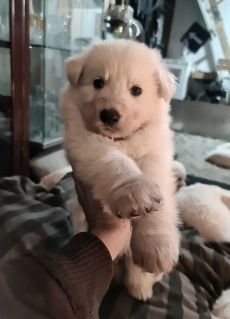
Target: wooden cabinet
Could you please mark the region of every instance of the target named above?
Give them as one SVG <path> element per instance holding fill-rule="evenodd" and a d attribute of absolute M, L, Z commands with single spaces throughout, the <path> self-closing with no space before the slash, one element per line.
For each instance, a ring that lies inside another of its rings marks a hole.
<path fill-rule="evenodd" d="M 25 0 L 1 0 L 0 5 L 0 176 L 16 174 L 28 175 L 29 168 L 28 164 L 29 160 L 29 104 L 29 52 L 28 21 L 29 3 Z"/>
<path fill-rule="evenodd" d="M 80 52 L 89 44 L 96 39 L 100 39 L 102 34 L 103 0 L 0 0 L 0 177 L 14 174 L 29 175 L 29 148 L 42 150 L 62 142 L 62 125 L 59 115 L 59 98 L 60 90 L 65 84 L 66 80 L 64 66 L 64 61 L 69 57 Z"/>

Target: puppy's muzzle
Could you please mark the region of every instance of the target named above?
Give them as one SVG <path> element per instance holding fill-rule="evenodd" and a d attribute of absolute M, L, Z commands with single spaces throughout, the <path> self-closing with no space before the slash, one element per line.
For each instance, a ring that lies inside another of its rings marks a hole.
<path fill-rule="evenodd" d="M 113 109 L 105 109 L 100 112 L 100 118 L 103 123 L 108 125 L 110 126 L 114 125 L 119 122 L 120 117 L 121 117 L 117 110 Z"/>

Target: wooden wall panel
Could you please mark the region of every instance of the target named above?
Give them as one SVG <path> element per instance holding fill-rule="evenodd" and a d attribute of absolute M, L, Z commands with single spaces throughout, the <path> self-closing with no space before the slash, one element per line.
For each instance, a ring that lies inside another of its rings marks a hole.
<path fill-rule="evenodd" d="M 24 175 L 28 176 L 29 168 L 29 0 L 10 0 L 11 2 L 10 12 L 11 24 L 11 74 L 12 80 L 11 84 L 12 96 L 12 118 L 13 150 L 13 173 L 19 175 Z"/>

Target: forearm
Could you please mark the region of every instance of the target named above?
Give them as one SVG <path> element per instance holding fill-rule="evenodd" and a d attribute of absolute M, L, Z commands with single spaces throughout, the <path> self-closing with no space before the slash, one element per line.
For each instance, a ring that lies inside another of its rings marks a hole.
<path fill-rule="evenodd" d="M 113 275 L 113 263 L 109 252 L 104 244 L 96 236 L 86 233 L 81 233 L 72 238 L 68 245 L 57 253 L 51 254 L 32 254 L 28 257 L 3 263 L 1 264 L 0 287 L 0 295 L 4 297 L 3 302 L 4 306 L 0 310 L 0 316 L 9 319 L 17 316 L 17 318 L 34 318 L 38 312 L 44 314 L 44 318 L 50 317 L 55 318 L 97 318 L 98 309 L 102 299 L 108 288 Z M 22 312 L 22 316 L 18 315 Z"/>

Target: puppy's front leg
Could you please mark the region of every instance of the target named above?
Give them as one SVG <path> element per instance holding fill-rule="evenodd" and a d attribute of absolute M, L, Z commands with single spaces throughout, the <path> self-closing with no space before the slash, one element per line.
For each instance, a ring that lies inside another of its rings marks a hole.
<path fill-rule="evenodd" d="M 154 182 L 158 185 L 163 196 L 163 204 L 159 211 L 154 211 L 142 218 L 133 220 L 133 231 L 131 241 L 131 246 L 133 257 L 133 261 L 147 272 L 151 272 L 157 275 L 163 272 L 164 273 L 171 271 L 173 265 L 177 262 L 179 253 L 179 244 L 180 238 L 178 228 L 178 215 L 174 195 L 174 182 L 171 169 L 170 162 L 168 159 L 160 158 L 158 164 L 156 159 L 150 154 L 144 157 L 141 163 L 138 163 L 143 173 L 151 177 Z"/>
<path fill-rule="evenodd" d="M 124 256 L 124 266 L 125 268 L 123 272 L 124 274 L 124 283 L 130 295 L 139 300 L 147 301 L 146 300 L 146 299 L 151 298 L 153 285 L 162 278 L 162 274 L 158 276 L 152 273 L 147 272 L 143 272 L 143 269 L 134 264 L 132 259 L 132 255 L 133 254 L 129 253 Z"/>
<path fill-rule="evenodd" d="M 173 266 L 177 263 L 179 254 L 179 236 L 176 223 L 174 223 L 167 221 L 167 211 L 163 209 L 159 212 L 150 213 L 146 218 L 141 218 L 138 220 L 133 220 L 133 229 L 131 241 L 131 246 L 133 258 L 133 262 L 142 268 L 144 271 L 153 273 L 158 276 L 161 273 L 166 273 L 171 271 Z M 159 214 L 157 217 L 156 214 Z"/>
<path fill-rule="evenodd" d="M 96 199 L 103 200 L 110 208 L 114 214 L 126 218 L 133 216 L 144 215 L 153 210 L 158 209 L 161 199 L 161 195 L 156 185 L 150 180 L 145 177 L 134 161 L 120 151 L 115 149 L 106 138 L 103 138 L 95 134 L 88 134 L 83 137 L 74 137 L 70 142 L 70 137 L 66 145 L 67 153 L 75 174 L 83 182 L 92 186 L 93 194 Z"/>

